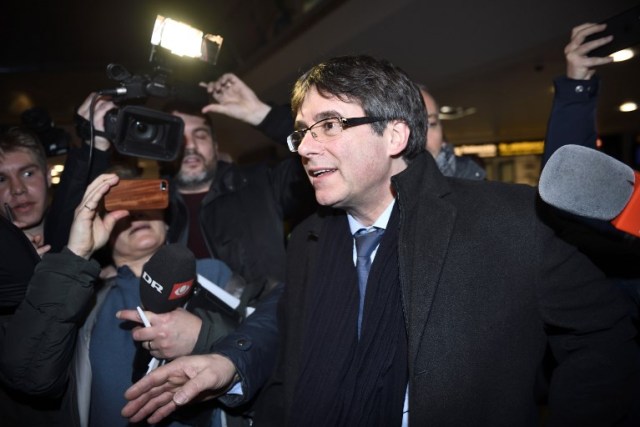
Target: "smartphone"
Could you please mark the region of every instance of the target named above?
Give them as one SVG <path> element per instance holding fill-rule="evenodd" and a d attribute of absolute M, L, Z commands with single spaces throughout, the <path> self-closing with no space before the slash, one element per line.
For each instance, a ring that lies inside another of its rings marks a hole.
<path fill-rule="evenodd" d="M 167 180 L 161 179 L 124 179 L 119 181 L 117 185 L 112 187 L 104 198 L 104 203 L 106 211 L 123 210 L 139 210 L 162 209 L 167 208 L 169 200 L 168 184 Z"/>
<path fill-rule="evenodd" d="M 639 5 L 612 17 L 602 22 L 607 24 L 607 27 L 602 31 L 591 35 L 585 38 L 585 42 L 611 35 L 613 35 L 613 40 L 606 44 L 589 52 L 587 56 L 594 57 L 605 57 L 616 52 L 630 47 L 640 43 L 640 3 Z"/>

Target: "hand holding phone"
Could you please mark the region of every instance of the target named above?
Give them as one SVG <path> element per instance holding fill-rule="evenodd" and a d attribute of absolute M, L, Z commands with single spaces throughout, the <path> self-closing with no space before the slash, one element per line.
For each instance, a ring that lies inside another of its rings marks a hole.
<path fill-rule="evenodd" d="M 117 185 L 111 188 L 104 198 L 104 203 L 106 211 L 123 210 L 139 210 L 162 209 L 167 208 L 169 200 L 168 187 L 168 182 L 163 179 L 132 179 L 130 180 L 120 180 Z"/>

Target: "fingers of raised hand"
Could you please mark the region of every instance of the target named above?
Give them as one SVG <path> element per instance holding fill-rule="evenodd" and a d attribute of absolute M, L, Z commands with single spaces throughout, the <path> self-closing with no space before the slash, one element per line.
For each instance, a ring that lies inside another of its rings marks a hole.
<path fill-rule="evenodd" d="M 103 196 L 107 193 L 111 186 L 115 185 L 118 181 L 118 176 L 114 174 L 102 174 L 89 185 L 77 210 L 77 214 L 84 210 L 91 212 L 96 210 Z"/>

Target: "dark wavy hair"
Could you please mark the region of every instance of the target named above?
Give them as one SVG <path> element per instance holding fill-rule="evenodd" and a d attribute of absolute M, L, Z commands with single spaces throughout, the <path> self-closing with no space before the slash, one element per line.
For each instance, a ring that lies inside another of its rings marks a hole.
<path fill-rule="evenodd" d="M 426 121 L 426 108 L 418 88 L 405 72 L 388 61 L 361 55 L 359 56 L 344 56 L 332 58 L 313 67 L 298 79 L 293 89 L 291 101 L 293 114 L 296 115 L 306 95 L 313 86 L 319 94 L 326 97 L 334 96 L 345 102 L 354 102 L 360 104 L 367 116 L 383 117 L 389 120 L 399 119 L 405 121 L 411 130 L 407 146 L 401 155 L 408 162 L 425 149 Z M 371 125 L 377 134 L 382 135 L 387 122 L 378 122 Z"/>

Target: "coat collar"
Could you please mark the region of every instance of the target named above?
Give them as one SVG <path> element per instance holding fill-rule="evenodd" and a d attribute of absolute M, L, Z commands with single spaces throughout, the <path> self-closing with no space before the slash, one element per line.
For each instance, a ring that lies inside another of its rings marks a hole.
<path fill-rule="evenodd" d="M 410 369 L 416 359 L 418 348 L 431 308 L 445 261 L 456 218 L 456 209 L 447 199 L 452 197 L 452 189 L 448 181 L 439 171 L 432 157 L 425 152 L 413 160 L 407 169 L 391 179 L 396 192 L 401 225 L 398 245 L 400 276 L 408 337 Z"/>

